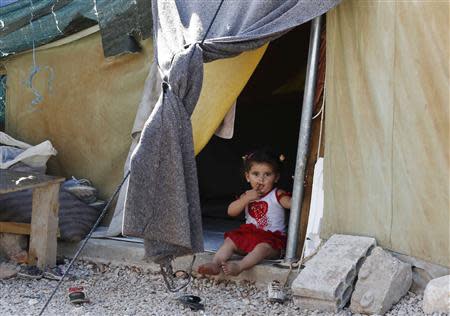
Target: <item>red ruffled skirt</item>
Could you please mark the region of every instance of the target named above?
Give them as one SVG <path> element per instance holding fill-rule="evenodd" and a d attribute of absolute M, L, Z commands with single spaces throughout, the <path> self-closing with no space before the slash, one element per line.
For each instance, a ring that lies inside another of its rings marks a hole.
<path fill-rule="evenodd" d="M 284 250 L 286 246 L 286 235 L 279 231 L 274 232 L 268 231 L 263 230 L 258 228 L 252 224 L 242 224 L 238 229 L 227 232 L 224 235 L 225 238 L 230 238 L 234 243 L 238 249 L 246 253 L 251 252 L 258 244 L 262 243 L 266 243 L 270 245 L 273 249 L 278 250 Z"/>

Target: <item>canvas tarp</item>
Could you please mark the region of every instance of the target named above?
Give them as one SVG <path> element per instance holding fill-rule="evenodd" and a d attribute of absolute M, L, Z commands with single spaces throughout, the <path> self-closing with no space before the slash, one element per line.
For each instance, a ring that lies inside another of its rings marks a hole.
<path fill-rule="evenodd" d="M 144 237 L 146 255 L 154 260 L 161 257 L 199 251 L 203 249 L 200 206 L 190 117 L 198 100 L 203 79 L 203 62 L 233 56 L 243 51 L 254 49 L 279 36 L 294 27 L 324 13 L 336 5 L 339 1 L 328 0 L 319 2 L 303 1 L 258 1 L 254 2 L 204 1 L 153 1 L 153 15 L 157 62 L 163 83 L 161 94 L 142 132 L 140 141 L 131 159 L 131 172 L 125 210 L 124 229 L 125 234 Z M 215 21 L 211 24 L 220 3 L 222 6 L 216 17 Z M 206 40 L 201 42 L 209 28 Z"/>
<path fill-rule="evenodd" d="M 450 5 L 448 1 L 371 1 L 347 0 L 327 16 L 327 102 L 324 179 L 325 201 L 323 238 L 335 233 L 345 233 L 375 237 L 380 245 L 398 252 L 450 267 L 449 154 L 449 66 L 450 46 L 448 33 Z"/>

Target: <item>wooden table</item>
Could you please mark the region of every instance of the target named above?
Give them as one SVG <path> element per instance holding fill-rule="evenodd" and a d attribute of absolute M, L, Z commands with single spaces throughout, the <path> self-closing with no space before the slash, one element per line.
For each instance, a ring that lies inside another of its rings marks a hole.
<path fill-rule="evenodd" d="M 6 232 L 20 234 L 30 234 L 30 240 L 28 262 L 29 265 L 35 265 L 42 269 L 48 266 L 53 267 L 56 263 L 57 239 L 58 223 L 59 201 L 59 191 L 60 185 L 65 179 L 61 177 L 57 177 L 40 174 L 17 172 L 6 170 L 0 170 L 0 194 L 15 192 L 28 189 L 32 189 L 32 209 L 31 224 L 4 222 L 0 222 L 0 232 Z"/>

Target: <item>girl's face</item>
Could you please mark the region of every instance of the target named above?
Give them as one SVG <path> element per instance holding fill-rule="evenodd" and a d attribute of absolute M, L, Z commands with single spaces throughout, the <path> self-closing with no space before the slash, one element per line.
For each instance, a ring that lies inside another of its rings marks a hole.
<path fill-rule="evenodd" d="M 252 189 L 256 190 L 261 195 L 265 195 L 273 189 L 274 185 L 279 179 L 279 174 L 275 172 L 270 164 L 266 163 L 252 163 L 249 171 L 245 173 L 246 180 L 250 183 Z"/>

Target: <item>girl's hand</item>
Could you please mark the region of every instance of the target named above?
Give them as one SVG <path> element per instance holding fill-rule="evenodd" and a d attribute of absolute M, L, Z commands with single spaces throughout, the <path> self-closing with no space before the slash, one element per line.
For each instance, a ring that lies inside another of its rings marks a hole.
<path fill-rule="evenodd" d="M 249 190 L 244 193 L 243 198 L 247 200 L 247 203 L 257 200 L 260 198 L 261 194 L 260 192 L 254 189 L 250 190 Z"/>

